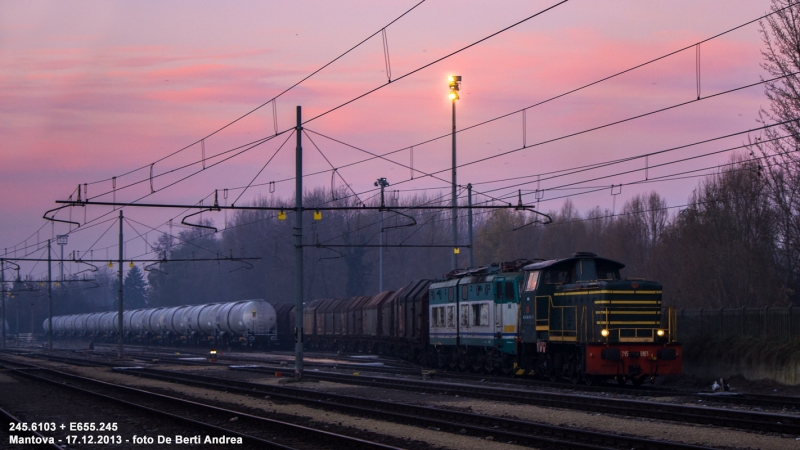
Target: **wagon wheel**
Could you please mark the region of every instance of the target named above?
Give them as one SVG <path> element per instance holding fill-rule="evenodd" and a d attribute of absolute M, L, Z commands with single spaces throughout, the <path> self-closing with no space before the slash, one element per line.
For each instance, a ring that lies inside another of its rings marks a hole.
<path fill-rule="evenodd" d="M 447 357 L 441 351 L 437 351 L 436 356 L 436 363 L 439 369 L 445 369 L 447 366 Z"/>
<path fill-rule="evenodd" d="M 498 366 L 503 363 L 501 362 L 503 361 L 498 361 L 493 358 L 487 358 L 487 359 L 484 364 L 484 369 L 487 374 L 493 374 L 498 372 Z"/>
<path fill-rule="evenodd" d="M 510 375 L 514 373 L 514 370 L 513 361 L 511 358 L 504 355 L 501 360 L 500 369 L 501 372 L 506 375 Z"/>
<path fill-rule="evenodd" d="M 641 377 L 635 377 L 631 379 L 633 386 L 638 387 L 640 387 L 643 383 L 645 379 L 645 377 L 643 376 Z"/>

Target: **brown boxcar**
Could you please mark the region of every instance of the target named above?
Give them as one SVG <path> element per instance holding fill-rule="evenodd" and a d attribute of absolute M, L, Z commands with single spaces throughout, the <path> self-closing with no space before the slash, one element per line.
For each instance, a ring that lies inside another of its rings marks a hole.
<path fill-rule="evenodd" d="M 354 299 L 354 298 L 341 299 L 341 300 L 334 310 L 334 334 L 338 336 L 342 336 L 346 335 L 347 329 L 347 314 L 348 308 Z"/>
<path fill-rule="evenodd" d="M 381 315 L 381 308 L 384 302 L 390 298 L 394 291 L 385 291 L 371 298 L 372 299 L 362 307 L 363 325 L 363 335 L 372 336 L 376 337 L 381 335 L 380 330 L 382 326 Z"/>
<path fill-rule="evenodd" d="M 427 298 L 428 287 L 430 284 L 430 280 L 415 280 L 405 287 L 402 294 L 397 301 L 396 325 L 397 329 L 396 334 L 399 337 L 410 340 L 416 340 L 420 337 L 419 326 L 420 319 L 417 317 L 421 314 L 427 317 L 427 305 L 417 304 L 421 301 L 420 296 Z"/>
<path fill-rule="evenodd" d="M 344 299 L 332 299 L 328 301 L 323 312 L 324 320 L 324 330 L 323 332 L 325 336 L 335 336 L 335 310 Z"/>
<path fill-rule="evenodd" d="M 402 293 L 404 288 L 400 288 L 400 289 L 391 294 L 381 305 L 380 310 L 380 317 L 379 336 L 384 337 L 392 337 L 396 336 L 396 322 L 397 302 L 399 297 Z"/>
<path fill-rule="evenodd" d="M 322 299 L 318 299 L 311 302 L 303 307 L 303 329 L 304 335 L 309 336 L 316 336 L 317 328 L 316 326 L 317 322 L 316 309 L 326 300 Z"/>
<path fill-rule="evenodd" d="M 363 307 L 373 298 L 370 296 L 361 296 L 357 297 L 354 297 L 347 308 L 347 329 L 346 334 L 349 336 L 360 336 L 364 333 L 363 328 Z"/>

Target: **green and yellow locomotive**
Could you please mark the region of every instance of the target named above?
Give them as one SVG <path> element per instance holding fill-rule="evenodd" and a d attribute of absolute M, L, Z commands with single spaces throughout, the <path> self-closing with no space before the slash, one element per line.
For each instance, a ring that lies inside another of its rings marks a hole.
<path fill-rule="evenodd" d="M 618 262 L 598 257 L 594 253 L 582 252 L 565 259 L 538 262 L 523 267 L 525 280 L 521 290 L 520 320 L 516 374 L 536 374 L 554 379 L 565 378 L 577 382 L 582 380 L 590 384 L 601 379 L 614 378 L 620 383 L 631 382 L 637 386 L 647 379 L 652 381 L 656 375 L 681 374 L 681 345 L 674 342 L 676 321 L 674 310 L 661 308 L 662 286 L 657 282 L 640 279 L 620 279 L 620 270 L 625 266 Z"/>

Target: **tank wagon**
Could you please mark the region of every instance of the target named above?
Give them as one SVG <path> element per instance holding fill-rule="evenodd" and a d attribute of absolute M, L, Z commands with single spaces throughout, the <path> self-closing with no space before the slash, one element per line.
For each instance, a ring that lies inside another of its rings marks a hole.
<path fill-rule="evenodd" d="M 530 261 L 522 260 L 451 272 L 442 281 L 417 280 L 396 291 L 386 291 L 372 297 L 315 300 L 304 306 L 303 330 L 305 345 L 311 348 L 380 353 L 398 356 L 429 367 L 538 376 L 554 380 L 563 379 L 590 384 L 612 378 L 621 383 L 631 382 L 638 385 L 657 376 L 681 373 L 681 345 L 675 342 L 675 311 L 661 306 L 662 285 L 641 279 L 620 279 L 622 264 L 584 251 L 563 259 Z M 294 330 L 293 308 L 285 308 L 288 318 Z"/>
<path fill-rule="evenodd" d="M 216 345 L 232 345 L 236 344 L 266 348 L 277 346 L 276 314 L 275 309 L 265 300 L 244 300 L 235 302 L 132 310 L 123 312 L 123 336 L 126 341 L 134 343 L 151 344 L 161 343 L 198 345 L 205 343 Z M 53 335 L 60 337 L 80 337 L 103 341 L 116 341 L 119 336 L 117 311 L 53 317 Z M 43 326 L 47 333 L 49 328 L 49 321 L 45 319 Z"/>

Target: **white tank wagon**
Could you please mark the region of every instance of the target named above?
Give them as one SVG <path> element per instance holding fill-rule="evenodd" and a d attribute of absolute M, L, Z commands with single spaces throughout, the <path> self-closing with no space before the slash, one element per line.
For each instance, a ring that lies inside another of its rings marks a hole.
<path fill-rule="evenodd" d="M 235 343 L 248 346 L 253 345 L 268 347 L 277 345 L 276 313 L 272 305 L 265 301 L 256 299 L 231 302 L 181 306 L 165 308 L 153 308 L 123 311 L 123 336 L 126 341 L 140 343 L 185 343 L 195 345 L 202 343 L 229 345 Z M 53 335 L 64 337 L 84 336 L 99 340 L 116 341 L 118 334 L 118 312 L 105 312 L 53 317 Z M 46 332 L 49 324 L 46 319 L 43 324 Z"/>
<path fill-rule="evenodd" d="M 172 338 L 178 338 L 182 335 L 180 325 L 181 317 L 183 317 L 183 312 L 188 306 L 178 306 L 180 307 L 165 308 L 159 311 L 157 315 L 157 319 L 158 329 L 162 336 L 168 340 Z"/>
<path fill-rule="evenodd" d="M 73 327 L 78 334 L 82 335 L 87 334 L 86 331 L 88 328 L 86 324 L 87 320 L 88 320 L 89 316 L 88 314 L 81 314 L 77 315 L 73 323 Z"/>

